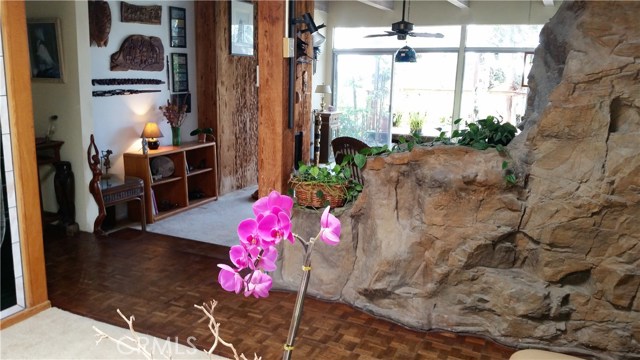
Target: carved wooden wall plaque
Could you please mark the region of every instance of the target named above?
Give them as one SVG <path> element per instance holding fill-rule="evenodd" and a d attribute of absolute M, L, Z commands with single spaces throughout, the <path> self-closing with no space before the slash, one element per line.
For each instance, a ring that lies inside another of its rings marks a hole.
<path fill-rule="evenodd" d="M 130 70 L 153 71 L 160 71 L 164 69 L 164 50 L 161 39 L 153 36 L 135 35 L 131 35 L 124 40 L 119 50 L 111 55 L 110 69 L 113 71 L 126 71 Z"/>
<path fill-rule="evenodd" d="M 140 6 L 127 3 L 128 2 L 121 1 L 121 22 L 129 22 L 146 24 L 159 25 L 161 24 L 162 10 L 162 6 L 157 5 L 145 6 Z"/>
<path fill-rule="evenodd" d="M 104 47 L 108 45 L 109 35 L 111 27 L 111 13 L 109 3 L 101 0 L 88 1 L 89 23 L 90 31 L 90 46 L 94 44 L 98 47 Z"/>

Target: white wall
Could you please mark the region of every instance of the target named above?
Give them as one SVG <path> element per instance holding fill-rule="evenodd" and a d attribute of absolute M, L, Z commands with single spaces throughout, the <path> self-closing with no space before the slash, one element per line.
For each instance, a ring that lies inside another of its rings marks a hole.
<path fill-rule="evenodd" d="M 192 94 L 191 102 L 192 110 L 182 127 L 182 141 L 196 140 L 187 133 L 197 127 L 197 100 L 195 96 L 196 88 L 195 25 L 194 4 L 190 1 L 129 2 L 138 5 L 163 5 L 161 25 L 149 25 L 120 22 L 120 1 L 109 1 L 112 15 L 112 25 L 107 47 L 91 46 L 91 78 L 139 78 L 158 79 L 167 82 L 166 68 L 159 72 L 141 71 L 110 71 L 110 56 L 117 51 L 126 37 L 136 34 L 159 37 L 162 41 L 165 55 L 170 57 L 171 53 L 187 53 L 189 78 L 189 89 Z M 140 151 L 140 135 L 146 122 L 157 121 L 165 137 L 160 138 L 160 145 L 171 145 L 171 129 L 158 107 L 166 102 L 171 96 L 166 84 L 162 85 L 102 86 L 92 86 L 92 90 L 125 89 L 145 89 L 162 90 L 162 92 L 131 95 L 103 97 L 93 97 L 93 120 L 96 142 L 99 150 L 111 149 L 114 153 L 111 157 L 111 173 L 124 174 L 122 153 L 129 151 Z M 169 6 L 186 8 L 187 48 L 170 48 L 169 43 L 169 28 L 168 11 Z"/>

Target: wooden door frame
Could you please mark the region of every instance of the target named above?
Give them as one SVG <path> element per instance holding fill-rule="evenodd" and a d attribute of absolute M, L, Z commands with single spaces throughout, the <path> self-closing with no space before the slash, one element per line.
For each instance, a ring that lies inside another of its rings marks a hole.
<path fill-rule="evenodd" d="M 51 307 L 47 289 L 41 215 L 39 197 L 39 186 L 35 148 L 35 136 L 32 103 L 25 6 L 24 1 L 0 1 L 0 17 L 2 28 L 3 47 L 7 101 L 11 138 L 16 196 L 16 201 L 25 297 L 25 309 L 0 321 L 0 330 Z"/>

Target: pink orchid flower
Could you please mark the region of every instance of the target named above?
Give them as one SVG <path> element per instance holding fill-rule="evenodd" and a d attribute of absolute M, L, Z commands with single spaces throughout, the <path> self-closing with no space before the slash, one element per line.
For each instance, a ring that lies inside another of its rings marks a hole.
<path fill-rule="evenodd" d="M 218 281 L 224 290 L 238 294 L 241 292 L 244 285 L 244 281 L 237 271 L 229 266 L 225 264 L 218 264 L 218 267 L 221 269 L 218 276 Z"/>
<path fill-rule="evenodd" d="M 229 252 L 230 258 L 234 265 L 240 270 L 245 268 L 249 266 L 250 260 L 249 261 L 248 253 L 245 247 L 241 245 L 236 245 L 231 247 Z"/>
<path fill-rule="evenodd" d="M 294 243 L 293 235 L 291 232 L 292 225 L 289 216 L 284 212 L 279 212 L 277 215 L 273 214 L 266 214 L 258 223 L 258 233 L 260 237 L 265 245 L 278 244 L 281 240 L 286 238 L 288 240 L 292 243 Z"/>
<path fill-rule="evenodd" d="M 272 287 L 272 281 L 271 277 L 265 274 L 261 270 L 256 270 L 252 273 L 247 275 L 244 280 L 246 281 L 247 285 L 243 295 L 246 297 L 252 295 L 257 298 L 261 298 L 268 297 L 270 288 Z"/>
<path fill-rule="evenodd" d="M 259 222 L 261 215 L 265 215 L 268 213 L 272 213 L 276 214 L 281 211 L 283 211 L 290 217 L 293 205 L 293 200 L 290 196 L 282 195 L 278 192 L 274 190 L 268 196 L 261 198 L 255 202 L 252 208 L 255 216 Z"/>
<path fill-rule="evenodd" d="M 328 206 L 324 211 L 321 217 L 321 232 L 320 239 L 328 245 L 334 246 L 337 245 L 340 241 L 341 226 L 340 222 L 334 215 L 330 214 L 330 207 Z"/>
<path fill-rule="evenodd" d="M 263 245 L 262 240 L 259 235 L 258 230 L 258 222 L 254 219 L 249 218 L 244 220 L 240 222 L 237 228 L 237 233 L 241 243 L 247 246 L 256 245 Z"/>
<path fill-rule="evenodd" d="M 252 260 L 249 265 L 253 270 L 274 271 L 277 269 L 276 262 L 278 254 L 277 249 L 273 246 L 269 246 L 263 249 L 259 247 L 253 247 L 249 249 L 249 254 Z"/>

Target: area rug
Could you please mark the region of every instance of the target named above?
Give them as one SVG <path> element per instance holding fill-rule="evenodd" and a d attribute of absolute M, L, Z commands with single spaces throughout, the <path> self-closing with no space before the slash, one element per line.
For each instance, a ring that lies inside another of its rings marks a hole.
<path fill-rule="evenodd" d="M 215 244 L 227 246 L 232 246 L 238 244 L 237 233 L 237 226 L 240 221 L 253 216 L 252 207 L 254 201 L 251 196 L 258 186 L 252 186 L 219 197 L 217 201 L 210 202 L 178 214 L 147 225 L 147 231 Z"/>
<path fill-rule="evenodd" d="M 105 339 L 96 345 L 97 338 L 93 326 L 116 339 L 131 335 L 129 329 L 118 327 L 83 317 L 55 308 L 50 308 L 28 319 L 0 331 L 0 359 L 146 359 L 142 355 Z M 172 359 L 209 359 L 208 355 L 199 350 L 170 341 L 142 334 L 138 334 L 141 338 L 141 343 L 147 344 L 147 349 L 153 352 L 155 359 L 164 359 L 161 353 L 170 351 Z M 212 359 L 221 360 L 227 359 L 213 355 Z M 123 319 L 123 327 L 127 325 Z"/>

